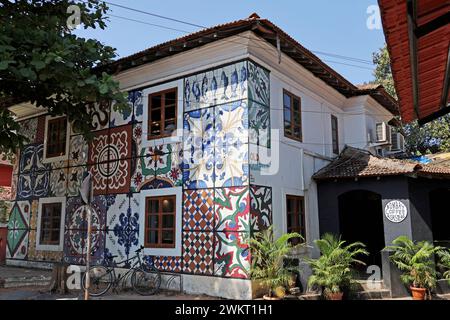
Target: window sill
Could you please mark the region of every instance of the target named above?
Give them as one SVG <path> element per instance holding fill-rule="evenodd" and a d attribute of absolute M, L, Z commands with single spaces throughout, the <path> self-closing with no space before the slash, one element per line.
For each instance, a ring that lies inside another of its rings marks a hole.
<path fill-rule="evenodd" d="M 42 245 L 37 243 L 36 246 L 36 250 L 41 251 L 57 251 L 55 252 L 61 251 L 62 253 L 63 249 L 63 245 Z"/>

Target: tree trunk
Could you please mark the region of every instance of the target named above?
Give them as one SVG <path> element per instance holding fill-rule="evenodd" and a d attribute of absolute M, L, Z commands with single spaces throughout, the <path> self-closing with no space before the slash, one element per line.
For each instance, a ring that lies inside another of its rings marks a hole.
<path fill-rule="evenodd" d="M 55 263 L 53 266 L 52 273 L 52 277 L 49 288 L 49 291 L 53 293 L 64 294 L 68 293 L 67 283 L 67 279 L 68 277 L 67 272 L 68 264 L 60 263 Z"/>

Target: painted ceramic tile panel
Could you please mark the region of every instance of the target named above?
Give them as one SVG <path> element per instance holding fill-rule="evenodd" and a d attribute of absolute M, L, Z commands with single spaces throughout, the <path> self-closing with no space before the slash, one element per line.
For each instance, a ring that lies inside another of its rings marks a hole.
<path fill-rule="evenodd" d="M 248 110 L 246 101 L 238 101 L 228 104 L 226 104 L 215 107 L 215 126 L 214 130 L 215 134 L 215 145 L 228 145 L 235 144 L 239 141 L 246 143 L 248 140 Z"/>
<path fill-rule="evenodd" d="M 92 184 L 94 195 L 104 195 L 108 193 L 108 186 L 109 170 L 110 162 L 102 162 L 104 163 L 99 163 L 88 166 L 88 169 L 92 176 Z"/>
<path fill-rule="evenodd" d="M 185 189 L 191 189 L 210 188 L 214 187 L 214 148 L 196 149 L 192 148 L 191 150 L 187 150 L 183 151 L 183 184 Z"/>
<path fill-rule="evenodd" d="M 109 194 L 116 193 L 124 193 L 129 192 L 130 188 L 130 183 L 131 159 L 124 160 L 114 161 L 108 163 L 109 167 L 108 170 L 108 177 L 107 179 L 108 187 L 107 189 Z"/>
<path fill-rule="evenodd" d="M 111 254 L 118 256 L 117 260 L 123 260 L 129 257 L 138 248 L 139 240 L 139 210 L 136 210 L 136 206 L 130 206 L 130 197 L 126 194 L 120 194 L 113 197 L 113 199 L 107 213 L 107 225 L 108 227 L 106 241 L 106 247 Z"/>
<path fill-rule="evenodd" d="M 129 103 L 127 109 L 121 110 L 116 110 L 115 107 L 115 103 L 113 102 L 111 106 L 110 123 L 110 128 L 111 128 L 131 123 L 132 122 L 133 112 L 133 105 Z"/>
<path fill-rule="evenodd" d="M 66 211 L 65 224 L 65 229 L 76 230 L 87 230 L 87 215 L 86 211 L 85 206 L 80 197 L 71 197 L 67 199 Z M 91 225 L 93 231 L 100 231 L 106 229 L 106 219 L 107 209 L 111 204 L 112 196 L 105 196 L 101 195 L 99 196 L 94 196 L 92 203 L 92 208 Z"/>
<path fill-rule="evenodd" d="M 75 135 L 77 136 L 73 136 L 70 138 L 69 155 L 69 166 L 79 166 L 84 165 L 87 163 L 88 159 L 88 153 L 89 147 L 83 136 L 84 135 Z"/>
<path fill-rule="evenodd" d="M 250 61 L 248 63 L 248 72 L 249 70 L 248 79 L 248 88 L 249 92 L 248 94 L 248 98 L 265 106 L 270 106 L 270 72 L 264 68 Z"/>
<path fill-rule="evenodd" d="M 65 230 L 64 241 L 64 262 L 71 264 L 85 264 L 86 260 L 87 240 L 87 230 Z M 91 233 L 91 264 L 100 263 L 103 261 L 105 249 L 105 243 L 106 231 L 95 231 Z"/>
<path fill-rule="evenodd" d="M 249 101 L 249 142 L 258 145 L 270 148 L 270 111 L 269 107 L 264 106 L 252 101 Z"/>
<path fill-rule="evenodd" d="M 18 184 L 17 196 L 21 199 L 36 197 L 44 197 L 47 195 L 49 186 L 49 173 L 50 165 L 42 163 L 43 153 L 43 144 L 38 144 L 36 145 L 30 145 L 24 148 L 21 154 Z"/>
<path fill-rule="evenodd" d="M 38 200 L 35 200 L 31 201 L 31 211 L 29 221 L 29 228 L 32 229 L 37 229 L 38 208 L 39 201 Z M 23 205 L 27 205 L 26 201 Z M 20 203 L 19 201 L 18 203 Z"/>
<path fill-rule="evenodd" d="M 135 90 L 133 91 L 129 91 L 128 94 L 128 101 L 131 106 L 132 106 L 133 110 L 133 117 L 132 121 L 135 122 L 142 122 L 143 114 L 144 102 L 143 95 L 141 90 Z"/>
<path fill-rule="evenodd" d="M 45 122 L 46 116 L 44 115 L 38 117 L 38 123 L 36 135 L 35 142 L 38 143 L 44 143 L 45 129 Z"/>
<path fill-rule="evenodd" d="M 142 123 L 138 123 L 133 125 L 132 137 L 132 141 L 131 156 L 133 158 L 138 157 L 142 151 Z"/>
<path fill-rule="evenodd" d="M 214 236 L 212 232 L 183 231 L 183 272 L 197 274 L 212 275 L 213 273 L 214 240 Z"/>
<path fill-rule="evenodd" d="M 13 259 L 26 259 L 28 253 L 29 229 L 8 229 L 7 238 L 7 243 L 6 258 Z"/>
<path fill-rule="evenodd" d="M 31 201 L 18 201 L 13 204 L 9 216 L 9 220 L 7 226 L 8 230 L 14 230 L 29 229 L 30 220 L 32 212 L 32 208 Z"/>
<path fill-rule="evenodd" d="M 11 198 L 13 200 L 17 198 L 17 191 L 18 175 L 13 175 L 12 178 L 11 183 L 10 200 Z"/>
<path fill-rule="evenodd" d="M 172 272 L 177 273 L 181 272 L 182 261 L 182 257 L 176 256 L 144 256 L 144 263 L 149 265 L 153 265 L 159 270 L 163 272 Z"/>
<path fill-rule="evenodd" d="M 217 188 L 223 187 L 240 186 L 248 185 L 249 181 L 248 152 L 249 144 L 243 144 L 239 141 L 234 145 L 217 146 L 215 153 L 215 182 L 214 186 Z"/>
<path fill-rule="evenodd" d="M 258 231 L 268 229 L 272 224 L 272 187 L 258 186 L 250 185 L 250 215 L 251 231 Z"/>
<path fill-rule="evenodd" d="M 94 131 L 106 129 L 108 128 L 110 115 L 111 106 L 111 102 L 109 101 L 98 104 L 94 104 L 96 105 L 91 104 L 87 106 L 87 113 L 91 116 L 92 120 L 91 126 L 91 130 Z"/>
<path fill-rule="evenodd" d="M 229 188 L 215 188 L 214 207 L 214 218 L 215 230 L 220 231 L 249 231 L 250 229 L 249 225 L 250 221 L 250 210 L 249 187 L 233 187 Z"/>
<path fill-rule="evenodd" d="M 184 82 L 184 105 L 185 111 L 189 111 L 194 110 L 241 99 L 245 99 L 247 95 L 247 85 L 248 71 L 246 62 L 241 62 L 201 73 L 186 78 Z"/>
<path fill-rule="evenodd" d="M 131 158 L 132 134 L 132 128 L 131 124 L 126 126 L 123 126 L 110 129 L 109 132 L 108 149 L 109 147 L 109 161 L 124 159 L 128 159 Z"/>
<path fill-rule="evenodd" d="M 215 235 L 214 275 L 218 276 L 236 278 L 248 278 L 250 270 L 250 252 L 248 242 L 249 237 L 247 232 L 216 232 Z"/>
<path fill-rule="evenodd" d="M 155 171 L 155 165 L 154 158 L 150 156 L 146 157 L 142 157 L 136 158 L 131 160 L 132 166 L 132 172 L 130 184 L 130 192 L 138 192 L 142 189 L 150 188 L 151 183 L 155 180 L 156 176 Z"/>
<path fill-rule="evenodd" d="M 184 144 L 183 149 L 188 150 L 192 148 L 197 149 L 204 149 L 211 148 L 214 143 L 214 108 L 208 108 L 206 109 L 196 110 L 184 114 L 184 122 L 183 126 Z"/>
<path fill-rule="evenodd" d="M 64 168 L 60 169 L 50 170 L 50 187 L 49 194 L 47 195 L 55 197 L 65 196 L 67 191 L 68 174 L 68 170 L 67 168 Z"/>
<path fill-rule="evenodd" d="M 214 189 L 200 189 L 196 190 L 185 190 L 183 196 L 183 229 L 193 231 L 212 231 L 214 226 Z"/>
<path fill-rule="evenodd" d="M 36 241 L 37 231 L 35 230 L 30 230 L 29 236 L 28 259 L 28 260 L 39 261 L 51 261 L 58 262 L 62 261 L 63 257 L 63 251 L 47 251 L 37 250 L 36 247 Z"/>
<path fill-rule="evenodd" d="M 79 195 L 79 191 L 83 180 L 84 173 L 88 170 L 87 166 L 79 166 L 77 167 L 72 167 L 68 168 L 67 185 L 67 195 L 70 196 L 77 196 Z"/>
<path fill-rule="evenodd" d="M 20 122 L 20 126 L 18 131 L 18 135 L 19 134 L 23 135 L 29 139 L 29 143 L 35 143 L 36 141 L 36 137 L 38 129 L 38 117 L 37 117 L 29 119 L 25 120 L 24 120 Z"/>
<path fill-rule="evenodd" d="M 109 161 L 111 154 L 113 153 L 109 145 L 109 130 L 103 130 L 95 133 L 93 138 L 89 145 L 88 160 L 88 164 L 93 164 L 105 162 Z"/>
<path fill-rule="evenodd" d="M 156 156 L 156 162 L 155 173 L 157 179 L 165 181 L 173 187 L 177 186 L 181 186 L 183 182 L 182 177 L 182 157 L 183 153 L 181 149 L 178 152 L 168 153 Z"/>
<path fill-rule="evenodd" d="M 259 146 L 254 144 L 249 144 L 249 163 L 250 171 L 260 172 L 262 169 L 267 170 L 271 170 L 272 162 L 274 166 L 276 164 L 272 161 L 277 161 L 280 159 L 276 158 L 272 159 L 272 150 L 269 148 L 263 146 Z M 274 157 L 278 157 L 279 155 L 274 154 Z"/>

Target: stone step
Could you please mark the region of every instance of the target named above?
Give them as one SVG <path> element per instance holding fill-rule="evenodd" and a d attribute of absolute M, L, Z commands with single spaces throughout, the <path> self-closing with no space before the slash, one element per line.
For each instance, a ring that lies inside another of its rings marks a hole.
<path fill-rule="evenodd" d="M 390 298 L 391 295 L 390 290 L 386 289 L 381 289 L 383 290 L 375 290 L 359 291 L 354 293 L 354 295 L 356 300 L 374 300 L 385 299 Z"/>
<path fill-rule="evenodd" d="M 381 280 L 376 281 L 362 280 L 356 280 L 355 283 L 355 290 L 358 291 L 370 291 L 385 290 L 386 288 L 383 281 Z"/>
<path fill-rule="evenodd" d="M 38 286 L 49 286 L 51 281 L 51 277 L 47 277 L 41 276 L 43 277 L 12 277 L 4 279 L 0 279 L 0 287 L 5 288 L 15 288 L 19 287 Z"/>

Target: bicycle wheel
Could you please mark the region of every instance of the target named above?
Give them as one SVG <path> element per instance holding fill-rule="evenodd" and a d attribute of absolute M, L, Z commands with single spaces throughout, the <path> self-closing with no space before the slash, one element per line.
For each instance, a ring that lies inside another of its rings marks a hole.
<path fill-rule="evenodd" d="M 113 277 L 112 272 L 105 267 L 100 265 L 98 266 L 94 266 L 90 267 L 89 272 L 90 283 L 88 291 L 90 296 L 100 296 L 104 294 L 109 290 L 111 286 L 113 281 Z M 82 284 L 83 290 L 85 290 L 86 278 L 86 272 L 85 272 L 82 279 Z"/>
<path fill-rule="evenodd" d="M 161 284 L 161 275 L 158 269 L 151 267 L 138 267 L 133 270 L 131 281 L 132 286 L 136 293 L 146 296 L 147 295 L 152 295 L 156 293 L 159 289 Z"/>

